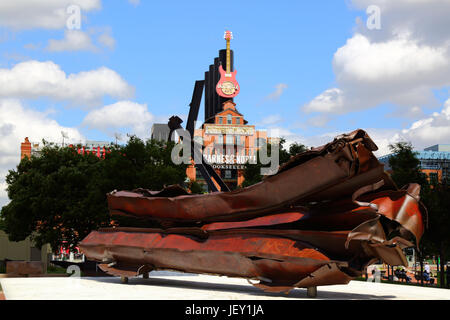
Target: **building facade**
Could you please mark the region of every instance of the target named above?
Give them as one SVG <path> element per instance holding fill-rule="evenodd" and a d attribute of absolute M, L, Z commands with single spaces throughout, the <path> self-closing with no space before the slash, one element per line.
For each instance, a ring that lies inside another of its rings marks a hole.
<path fill-rule="evenodd" d="M 9 260 L 16 261 L 41 261 L 44 265 L 44 270 L 47 270 L 48 263 L 50 262 L 51 256 L 52 251 L 50 245 L 46 244 L 41 247 L 42 248 L 37 247 L 31 239 L 31 237 L 27 237 L 25 240 L 16 242 L 8 240 L 8 235 L 4 231 L 0 230 L 0 264 L 5 264 L 4 260 L 5 261 Z"/>
<path fill-rule="evenodd" d="M 203 153 L 205 161 L 211 165 L 222 179 L 231 189 L 235 189 L 242 184 L 244 180 L 243 171 L 247 162 L 252 163 L 256 163 L 258 150 L 268 143 L 267 132 L 256 130 L 255 125 L 249 125 L 242 114 L 237 110 L 236 104 L 230 100 L 223 103 L 223 109 L 205 121 L 201 128 L 195 130 L 194 136 L 194 140 L 203 146 Z M 196 181 L 204 186 L 205 191 L 207 191 L 207 185 L 200 173 L 192 163 L 187 170 L 187 176 L 192 181 Z"/>
<path fill-rule="evenodd" d="M 83 154 L 95 154 L 96 156 L 104 158 L 107 151 L 108 153 L 108 148 L 111 147 L 111 143 L 103 141 L 98 141 L 88 140 L 83 143 L 77 145 L 69 144 L 65 145 L 61 143 L 51 143 L 52 145 L 61 146 L 67 146 L 72 147 L 76 149 L 78 153 Z M 44 146 L 43 142 L 31 142 L 27 136 L 21 144 L 21 158 L 22 160 L 25 156 L 29 157 L 39 155 L 39 154 Z"/>
<path fill-rule="evenodd" d="M 436 181 L 440 182 L 444 181 L 450 182 L 450 144 L 440 144 L 425 148 L 423 151 L 416 151 L 416 155 L 420 162 L 421 171 L 427 175 L 430 181 Z M 385 165 L 385 170 L 390 170 L 389 163 L 389 159 L 392 155 L 390 154 L 379 158 L 379 161 Z"/>

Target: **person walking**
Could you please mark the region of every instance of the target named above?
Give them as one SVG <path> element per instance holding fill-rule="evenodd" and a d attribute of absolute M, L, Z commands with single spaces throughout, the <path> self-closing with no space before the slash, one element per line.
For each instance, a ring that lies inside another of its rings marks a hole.
<path fill-rule="evenodd" d="M 423 280 L 427 283 L 430 282 L 431 277 L 431 273 L 430 266 L 428 263 L 429 262 L 426 262 L 424 268 Z"/>

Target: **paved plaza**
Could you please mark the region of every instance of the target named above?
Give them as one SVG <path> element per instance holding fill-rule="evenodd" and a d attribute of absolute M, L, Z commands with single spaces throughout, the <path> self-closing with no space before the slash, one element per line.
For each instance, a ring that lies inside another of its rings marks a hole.
<path fill-rule="evenodd" d="M 266 293 L 250 284 L 244 279 L 204 275 L 196 275 L 167 272 L 152 272 L 149 279 L 137 278 L 131 278 L 128 284 L 121 284 L 120 278 L 115 277 L 69 278 L 6 278 L 0 279 L 4 294 L 7 300 L 100 300 L 216 300 L 265 300 L 288 299 L 307 299 L 306 289 L 294 289 L 289 294 L 279 293 Z M 323 299 L 392 300 L 398 299 L 407 300 L 450 300 L 450 290 L 436 288 L 365 282 L 361 281 L 352 281 L 347 285 L 322 286 L 318 288 L 318 294 L 316 299 Z"/>

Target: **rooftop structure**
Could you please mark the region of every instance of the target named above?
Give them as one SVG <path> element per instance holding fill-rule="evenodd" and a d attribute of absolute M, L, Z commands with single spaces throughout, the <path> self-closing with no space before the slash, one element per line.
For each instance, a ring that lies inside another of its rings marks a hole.
<path fill-rule="evenodd" d="M 450 152 L 450 144 L 438 144 L 433 146 L 425 148 L 424 151 L 428 151 L 445 152 Z"/>

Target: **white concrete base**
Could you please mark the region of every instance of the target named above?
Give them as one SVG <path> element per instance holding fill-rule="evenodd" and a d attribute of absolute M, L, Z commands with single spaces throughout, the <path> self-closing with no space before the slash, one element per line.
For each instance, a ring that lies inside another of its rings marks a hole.
<path fill-rule="evenodd" d="M 0 280 L 6 299 L 33 300 L 124 300 L 212 300 L 216 299 L 225 300 L 246 300 L 299 299 L 307 299 L 307 289 L 295 289 L 288 294 L 282 294 L 266 293 L 250 284 L 244 279 L 165 272 L 151 272 L 149 279 L 139 278 L 130 278 L 128 284 L 121 284 L 120 277 L 84 278 L 5 278 Z M 347 285 L 319 286 L 316 299 L 356 299 L 360 300 L 373 299 L 434 300 L 450 300 L 450 290 L 445 289 L 365 282 L 359 281 L 352 281 Z"/>

